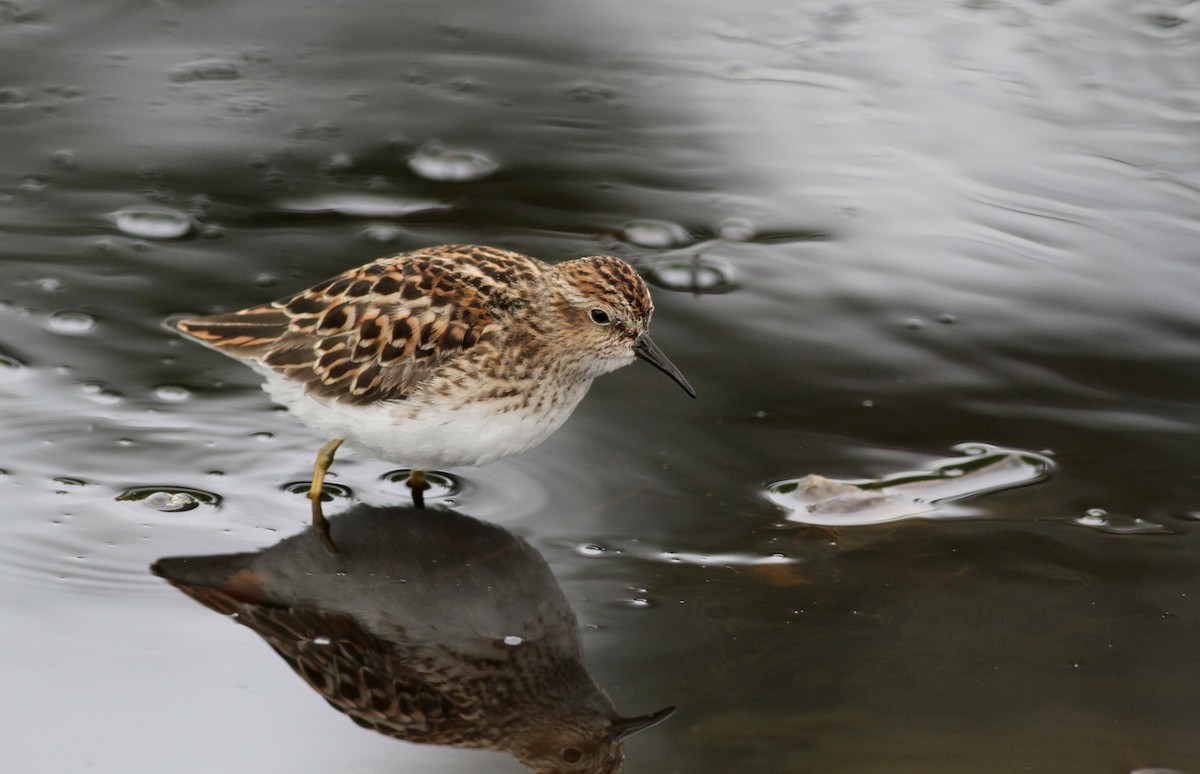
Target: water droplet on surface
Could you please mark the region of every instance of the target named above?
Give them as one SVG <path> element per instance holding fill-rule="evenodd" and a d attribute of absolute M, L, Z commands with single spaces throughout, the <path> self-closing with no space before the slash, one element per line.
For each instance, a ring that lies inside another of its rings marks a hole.
<path fill-rule="evenodd" d="M 186 388 L 176 385 L 163 385 L 155 388 L 153 392 L 154 396 L 160 400 L 171 402 L 180 402 L 188 400 L 193 394 Z"/>
<path fill-rule="evenodd" d="M 656 220 L 639 220 L 626 223 L 621 232 L 622 238 L 627 242 L 641 247 L 659 249 L 689 245 L 695 241 L 692 235 L 682 226 L 673 222 Z"/>
<path fill-rule="evenodd" d="M 719 238 L 729 241 L 742 242 L 752 240 L 757 234 L 758 230 L 755 224 L 748 220 L 737 218 L 730 218 L 719 223 L 716 230 Z"/>
<path fill-rule="evenodd" d="M 576 550 L 580 555 L 591 558 L 603 556 L 610 549 L 601 545 L 592 543 L 578 546 Z"/>
<path fill-rule="evenodd" d="M 1137 517 L 1132 517 L 1109 513 L 1106 509 L 1098 508 L 1087 509 L 1084 515 L 1072 520 L 1074 524 L 1112 534 L 1126 535 L 1149 534 L 1171 534 L 1171 530 L 1162 525 Z"/>
<path fill-rule="evenodd" d="M 312 642 L 314 645 L 325 646 L 330 645 L 332 641 L 330 637 L 324 636 L 318 636 L 313 639 Z"/>
<path fill-rule="evenodd" d="M 24 15 L 21 8 L 15 3 L 6 1 L 0 3 L 0 26 L 7 26 L 15 24 L 22 20 Z"/>
<path fill-rule="evenodd" d="M 646 279 L 654 285 L 667 290 L 700 294 L 723 294 L 737 289 L 736 273 L 731 265 L 721 260 L 703 254 L 692 258 L 664 259 L 652 261 L 646 266 L 645 273 Z"/>
<path fill-rule="evenodd" d="M 1143 14 L 1143 18 L 1151 25 L 1160 29 L 1172 29 L 1186 23 L 1186 19 L 1179 14 L 1168 11 L 1159 11 L 1157 12 L 1150 12 Z"/>
<path fill-rule="evenodd" d="M 503 643 L 508 646 L 513 647 L 521 645 L 524 641 L 522 637 L 515 635 L 508 635 L 503 638 Z"/>
<path fill-rule="evenodd" d="M 51 157 L 54 164 L 59 168 L 71 170 L 78 168 L 79 164 L 79 157 L 75 152 L 67 149 L 63 149 L 53 152 Z"/>
<path fill-rule="evenodd" d="M 29 93 L 22 89 L 14 87 L 8 87 L 6 88 L 0 88 L 0 108 L 17 108 L 25 106 L 30 101 Z"/>
<path fill-rule="evenodd" d="M 339 152 L 334 154 L 322 165 L 322 169 L 327 172 L 343 172 L 352 169 L 354 165 L 354 159 L 348 152 Z"/>
<path fill-rule="evenodd" d="M 601 101 L 608 102 L 614 100 L 618 93 L 616 89 L 608 85 L 589 82 L 584 82 L 571 85 L 567 88 L 566 93 L 568 100 L 578 103 L 588 103 Z"/>
<path fill-rule="evenodd" d="M 373 243 L 382 244 L 391 244 L 399 241 L 404 232 L 401 228 L 387 224 L 373 224 L 364 228 L 361 233 L 365 240 Z"/>
<path fill-rule="evenodd" d="M 141 486 L 127 489 L 116 497 L 116 501 L 129 502 L 136 502 L 149 509 L 164 513 L 177 513 L 191 511 L 204 506 L 215 508 L 221 503 L 221 496 L 202 490 L 185 487 L 159 486 Z"/>
<path fill-rule="evenodd" d="M 75 488 L 86 486 L 87 482 L 82 479 L 67 477 L 56 477 L 52 480 L 57 484 L 68 487 Z"/>
<path fill-rule="evenodd" d="M 236 62 L 220 59 L 208 59 L 180 64 L 168 72 L 168 78 L 175 83 L 188 83 L 200 81 L 227 81 L 240 79 L 242 74 Z"/>
<path fill-rule="evenodd" d="M 11 353 L 0 351 L 0 381 L 14 381 L 26 375 L 27 364 Z"/>
<path fill-rule="evenodd" d="M 68 311 L 64 310 L 52 314 L 48 321 L 48 328 L 53 332 L 66 335 L 86 335 L 95 329 L 97 322 L 95 318 L 83 312 Z"/>
<path fill-rule="evenodd" d="M 499 163 L 484 152 L 472 149 L 447 147 L 437 142 L 429 142 L 417 149 L 408 159 L 408 166 L 417 175 L 427 180 L 438 182 L 474 182 L 487 178 L 497 171 Z"/>
<path fill-rule="evenodd" d="M 120 393 L 97 382 L 86 382 L 80 385 L 81 392 L 93 402 L 104 405 L 113 405 L 121 403 L 124 397 Z"/>
<path fill-rule="evenodd" d="M 113 213 L 111 218 L 117 229 L 126 235 L 142 239 L 163 240 L 177 239 L 185 236 L 192 232 L 193 224 L 190 218 L 182 212 L 170 208 L 146 206 L 124 208 Z"/>
<path fill-rule="evenodd" d="M 384 218 L 389 217 L 397 218 L 420 212 L 436 211 L 450 209 L 451 205 L 434 200 L 372 194 L 351 194 L 330 194 L 282 201 L 279 205 L 280 209 L 290 212 L 312 214 L 335 213 L 352 217 Z"/>

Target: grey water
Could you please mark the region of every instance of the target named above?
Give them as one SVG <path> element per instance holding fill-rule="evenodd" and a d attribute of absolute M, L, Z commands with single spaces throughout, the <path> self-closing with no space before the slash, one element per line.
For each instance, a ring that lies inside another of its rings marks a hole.
<path fill-rule="evenodd" d="M 1200 402 L 1200 5 L 1186 0 L 932 0 L 512 2 L 88 2 L 0 2 L 0 672 L 0 769 L 54 772 L 522 772 L 504 753 L 412 745 L 358 727 L 328 705 L 251 631 L 204 610 L 148 570 L 162 556 L 242 553 L 273 546 L 307 529 L 305 487 L 320 440 L 269 402 L 251 371 L 159 327 L 168 314 L 226 311 L 276 298 L 383 255 L 440 243 L 489 243 L 553 261 L 606 252 L 634 262 L 653 284 L 655 340 L 697 388 L 697 401 L 642 364 L 600 379 L 567 425 L 539 449 L 480 468 L 443 471 L 429 503 L 511 531 L 544 558 L 579 622 L 586 669 L 626 716 L 675 705 L 672 717 L 625 740 L 625 772 L 1200 772 L 1200 480 L 1196 460 Z M 408 502 L 402 474 L 384 462 L 339 454 L 326 513 Z"/>

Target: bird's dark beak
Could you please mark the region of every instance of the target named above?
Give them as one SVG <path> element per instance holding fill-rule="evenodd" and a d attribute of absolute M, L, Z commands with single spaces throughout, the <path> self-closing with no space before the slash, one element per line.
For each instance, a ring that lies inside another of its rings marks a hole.
<path fill-rule="evenodd" d="M 684 389 L 691 397 L 696 398 L 696 393 L 679 370 L 653 342 L 647 333 L 638 338 L 633 348 L 634 354 L 639 358 L 649 363 L 666 374 Z"/>
<path fill-rule="evenodd" d="M 618 718 L 613 721 L 609 731 L 614 739 L 622 739 L 632 734 L 653 726 L 663 721 L 675 711 L 675 707 L 671 706 L 647 715 L 631 718 Z"/>

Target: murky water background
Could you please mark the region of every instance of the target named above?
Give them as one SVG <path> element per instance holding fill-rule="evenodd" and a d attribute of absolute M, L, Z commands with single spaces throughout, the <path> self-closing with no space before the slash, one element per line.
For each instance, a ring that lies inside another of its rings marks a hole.
<path fill-rule="evenodd" d="M 1200 330 L 1200 20 L 1191 1 L 1029 0 L 576 3 L 354 2 L 338 3 L 0 2 L 0 493 L 0 579 L 3 769 L 60 772 L 520 771 L 503 755 L 407 745 L 358 728 L 327 706 L 248 630 L 216 617 L 148 573 L 160 556 L 249 551 L 303 530 L 308 504 L 288 488 L 307 479 L 318 440 L 268 402 L 251 371 L 158 328 L 168 313 L 229 310 L 279 296 L 386 253 L 444 242 L 486 242 L 555 260 L 604 250 L 636 261 L 657 284 L 655 338 L 699 391 L 696 402 L 644 365 L 602 379 L 563 431 L 526 456 L 455 474 L 459 488 L 438 502 L 526 537 L 546 559 L 580 620 L 588 668 L 626 715 L 677 704 L 673 718 L 628 740 L 626 772 L 1126 772 L 1155 766 L 1200 772 L 1199 483 L 1195 458 Z M 786 487 L 811 474 L 867 487 L 971 474 L 961 449 L 1010 451 L 1001 487 L 988 471 L 976 497 L 901 519 L 819 518 Z M 408 496 L 385 464 L 344 454 L 333 470 L 347 500 L 395 506 Z"/>

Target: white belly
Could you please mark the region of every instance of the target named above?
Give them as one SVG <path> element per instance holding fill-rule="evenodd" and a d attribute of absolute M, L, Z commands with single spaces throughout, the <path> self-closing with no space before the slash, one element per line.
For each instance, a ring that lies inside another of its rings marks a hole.
<path fill-rule="evenodd" d="M 265 378 L 264 390 L 312 429 L 327 438 L 340 438 L 357 450 L 391 463 L 419 469 L 481 464 L 524 451 L 541 443 L 564 423 L 590 386 L 590 382 L 581 384 L 557 401 L 553 410 L 533 412 L 519 410 L 497 411 L 492 403 L 472 403 L 455 410 L 446 410 L 412 399 L 379 404 L 353 405 L 313 397 L 305 392 L 302 385 L 273 372 L 258 368 Z"/>

